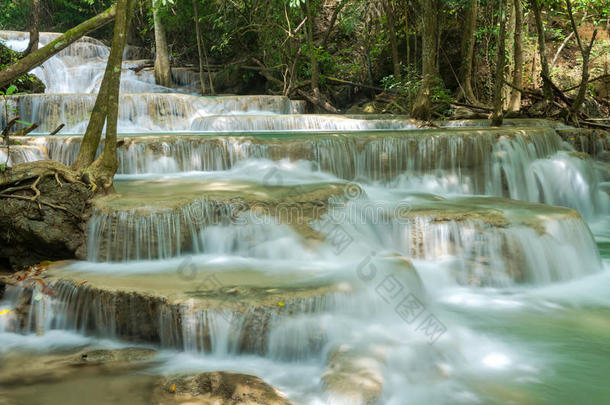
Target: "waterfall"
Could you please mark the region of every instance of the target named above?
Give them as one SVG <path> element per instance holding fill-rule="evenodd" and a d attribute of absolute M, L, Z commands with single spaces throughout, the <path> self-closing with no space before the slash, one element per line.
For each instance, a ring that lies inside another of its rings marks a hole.
<path fill-rule="evenodd" d="M 147 344 L 156 347 L 160 356 L 141 370 L 150 375 L 226 369 L 256 374 L 286 390 L 297 404 L 416 403 L 561 403 L 548 392 L 557 392 L 574 402 L 562 387 L 590 393 L 593 375 L 602 376 L 593 384 L 603 387 L 604 367 L 591 371 L 591 359 L 607 351 L 608 271 L 610 200 L 607 136 L 545 120 L 507 119 L 501 128 L 490 127 L 487 120 L 439 121 L 427 129 L 405 116 L 306 114 L 306 103 L 271 95 L 198 97 L 198 75 L 188 68 L 174 69 L 175 89 L 155 85 L 152 70 L 131 70 L 145 61 L 124 60 L 119 105 L 118 169 L 114 184 L 116 193 L 95 198 L 87 215 L 85 260 L 41 264 L 4 283 L 0 277 L 0 356 L 12 350 L 17 359 L 30 349 L 45 368 L 47 355 L 65 347 L 76 352 L 90 346 Z M 0 146 L 0 164 L 13 165 L 52 158 L 68 166 L 75 162 L 104 72 L 109 49 L 100 41 L 85 36 L 32 71 L 48 86 L 45 94 L 7 96 L 7 107 L 17 109 L 22 120 L 39 123 L 35 134 L 11 137 L 10 156 L 6 145 Z M 0 31 L 0 39 L 16 51 L 27 47 L 28 33 Z M 27 220 L 48 212 L 33 205 Z M 41 46 L 60 34 L 41 33 Z M 59 135 L 46 135 L 61 123 L 67 124 Z M 7 119 L 0 113 L 0 127 Z"/>

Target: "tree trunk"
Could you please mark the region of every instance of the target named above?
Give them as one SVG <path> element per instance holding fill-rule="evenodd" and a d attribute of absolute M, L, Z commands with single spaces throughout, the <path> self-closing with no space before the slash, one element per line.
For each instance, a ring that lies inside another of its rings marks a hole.
<path fill-rule="evenodd" d="M 155 51 L 154 74 L 156 83 L 163 86 L 172 87 L 173 83 L 169 59 L 169 55 L 165 31 L 158 13 L 157 0 L 152 0 L 154 28 L 155 42 Z"/>
<path fill-rule="evenodd" d="M 541 63 L 542 75 L 550 78 L 550 71 L 546 51 L 545 34 L 540 7 L 539 0 L 530 0 L 533 13 L 535 18 L 535 22 L 538 39 L 538 45 Z M 543 91 L 544 99 L 551 102 L 552 96 L 552 90 L 550 85 L 547 81 L 543 81 Z"/>
<path fill-rule="evenodd" d="M 196 33 L 197 44 L 199 64 L 199 73 L 200 83 L 202 95 L 206 95 L 206 89 L 204 71 L 204 60 L 203 55 L 201 33 L 198 13 L 197 4 L 197 0 L 192 0 L 192 4 L 194 16 Z"/>
<path fill-rule="evenodd" d="M 39 0 L 30 0 L 30 20 L 29 41 L 28 46 L 23 55 L 27 55 L 34 51 L 38 50 L 39 42 L 39 29 L 38 29 L 40 22 L 40 4 Z"/>
<path fill-rule="evenodd" d="M 409 26 L 409 16 L 408 18 L 409 13 L 408 6 L 405 12 L 405 27 L 406 49 L 406 59 L 407 67 L 409 67 L 410 69 L 411 61 L 410 31 Z"/>
<path fill-rule="evenodd" d="M 514 13 L 513 0 L 506 0 L 505 9 L 505 23 L 506 27 L 505 32 L 505 58 L 504 79 L 513 78 L 514 49 L 514 34 L 516 30 L 515 17 Z M 503 106 L 504 111 L 508 110 L 512 88 L 508 86 L 506 82 L 505 82 L 502 88 Z"/>
<path fill-rule="evenodd" d="M 107 64 L 105 75 L 109 76 L 107 88 L 105 93 L 107 106 L 107 122 L 103 153 L 84 172 L 89 175 L 90 181 L 93 181 L 97 186 L 101 186 L 104 191 L 108 191 L 112 189 L 114 176 L 118 167 L 117 148 L 117 133 L 119 106 L 119 95 L 122 61 L 123 53 L 136 0 L 118 0 L 118 4 L 121 10 L 117 12 L 117 20 L 115 24 L 111 52 Z"/>
<path fill-rule="evenodd" d="M 113 53 L 111 48 L 111 51 L 104 76 L 88 123 L 86 131 L 80 146 L 77 158 L 71 168 L 76 171 L 81 171 L 91 165 L 95 159 L 97 152 L 107 114 L 108 108 L 107 100 L 108 96 L 109 81 L 111 76 L 108 70 L 111 58 L 116 58 L 116 54 Z"/>
<path fill-rule="evenodd" d="M 73 170 L 83 170 L 88 179 L 89 183 L 101 186 L 104 191 L 112 188 L 112 181 L 118 165 L 116 153 L 117 129 L 119 95 L 122 58 L 131 19 L 131 16 L 136 0 L 117 0 L 118 7 L 114 30 L 112 45 L 101 87 L 84 137 Z M 105 120 L 107 123 L 103 153 L 94 161 L 96 152 L 99 144 Z"/>
<path fill-rule="evenodd" d="M 505 48 L 506 36 L 506 0 L 500 0 L 500 29 L 497 44 L 496 67 L 494 93 L 494 101 L 492 117 L 492 126 L 501 126 L 503 121 L 503 104 L 502 91 L 504 84 L 504 73 L 506 62 Z"/>
<path fill-rule="evenodd" d="M 422 37 L 422 84 L 414 102 L 411 112 L 412 117 L 419 120 L 429 121 L 431 117 L 431 89 L 433 85 L 436 74 L 436 28 L 437 18 L 438 0 L 424 1 L 422 3 L 423 34 Z"/>
<path fill-rule="evenodd" d="M 513 0 L 515 20 L 514 45 L 514 66 L 512 83 L 513 87 L 510 96 L 509 106 L 508 107 L 509 111 L 519 111 L 521 106 L 521 92 L 515 89 L 523 87 L 523 10 L 521 0 Z"/>
<path fill-rule="evenodd" d="M 395 31 L 394 22 L 393 10 L 391 0 L 384 0 L 383 5 L 385 10 L 388 27 L 388 31 L 390 39 L 391 48 L 392 56 L 393 70 L 395 79 L 400 79 L 401 74 L 400 69 L 400 62 L 398 50 L 398 45 Z"/>
<path fill-rule="evenodd" d="M 473 105 L 478 105 L 479 103 L 474 94 L 472 86 L 472 71 L 474 47 L 474 34 L 477 25 L 478 5 L 478 0 L 472 0 L 470 3 L 466 12 L 464 24 L 464 30 L 461 42 L 461 57 L 462 61 L 459 72 L 459 78 L 461 82 L 460 89 L 457 99 L 463 98 Z"/>
<path fill-rule="evenodd" d="M 116 14 L 116 6 L 113 5 L 102 13 L 90 19 L 67 31 L 63 35 L 51 42 L 47 45 L 33 52 L 11 65 L 6 67 L 0 71 L 0 87 L 4 87 L 20 76 L 40 65 L 53 56 L 73 43 L 86 34 L 103 26 L 114 19 Z"/>
<path fill-rule="evenodd" d="M 328 40 L 329 40 L 332 31 L 335 25 L 338 16 L 340 12 L 343 8 L 344 6 L 347 2 L 347 0 L 342 0 L 339 4 L 334 10 L 332 15 L 320 46 L 321 48 L 325 48 Z"/>
<path fill-rule="evenodd" d="M 306 24 L 306 28 L 307 44 L 309 52 L 311 68 L 311 88 L 315 99 L 320 99 L 319 82 L 319 68 L 314 41 L 314 37 L 313 33 L 314 29 L 314 20 L 313 22 L 314 14 L 312 8 L 311 0 L 306 0 L 304 4 L 307 19 Z"/>
<path fill-rule="evenodd" d="M 587 87 L 589 79 L 589 62 L 590 56 L 597 33 L 597 30 L 594 30 L 589 46 L 587 48 L 583 45 L 573 16 L 572 7 L 570 0 L 566 0 L 567 9 L 574 34 L 577 40 L 578 46 L 582 55 L 582 75 L 581 82 L 578 93 L 575 100 L 572 104 L 571 109 L 572 115 L 573 113 L 576 118 L 585 99 Z"/>

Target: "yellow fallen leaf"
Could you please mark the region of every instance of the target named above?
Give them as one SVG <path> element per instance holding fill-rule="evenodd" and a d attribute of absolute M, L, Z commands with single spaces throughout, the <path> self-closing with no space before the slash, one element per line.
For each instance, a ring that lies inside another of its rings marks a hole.
<path fill-rule="evenodd" d="M 12 311 L 10 310 L 2 310 L 1 312 L 0 310 L 0 315 L 4 315 L 9 313 Z"/>
<path fill-rule="evenodd" d="M 280 306 L 281 307 L 286 305 L 284 303 L 280 301 L 279 303 L 278 301 L 278 306 Z"/>
<path fill-rule="evenodd" d="M 171 392 L 175 392 L 176 391 L 176 387 L 175 384 L 172 384 L 171 388 Z"/>

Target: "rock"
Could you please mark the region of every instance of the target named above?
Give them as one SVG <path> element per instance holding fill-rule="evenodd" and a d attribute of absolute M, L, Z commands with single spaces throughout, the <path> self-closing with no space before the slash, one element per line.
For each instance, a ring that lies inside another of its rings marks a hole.
<path fill-rule="evenodd" d="M 38 185 L 42 201 L 67 208 L 71 213 L 42 204 L 39 208 L 37 203 L 31 201 L 8 198 L 0 198 L 0 263 L 7 263 L 13 270 L 41 262 L 45 260 L 57 260 L 74 258 L 78 249 L 85 243 L 85 223 L 83 218 L 88 209 L 88 201 L 91 196 L 90 190 L 82 183 L 68 183 L 63 180 L 61 188 L 53 176 L 47 176 L 42 179 Z M 34 194 L 30 191 L 22 191 L 20 195 L 30 196 Z"/>
<path fill-rule="evenodd" d="M 245 84 L 242 75 L 242 71 L 238 68 L 234 67 L 230 67 L 214 73 L 213 78 L 214 88 L 217 93 L 230 93 L 237 94 L 242 93 Z"/>
<path fill-rule="evenodd" d="M 460 106 L 454 108 L 451 118 L 452 119 L 462 120 L 463 119 L 483 119 L 487 118 L 487 115 L 475 111 L 469 108 Z"/>
<path fill-rule="evenodd" d="M 156 351 L 152 349 L 140 348 L 126 348 L 124 349 L 108 350 L 104 349 L 92 350 L 84 352 L 75 357 L 74 364 L 92 365 L 129 363 L 134 362 L 150 360 L 156 356 Z"/>
<path fill-rule="evenodd" d="M 573 128 L 568 129 L 558 129 L 557 132 L 562 139 L 574 147 L 577 151 L 586 153 L 597 159 L 610 149 L 610 132 L 599 129 Z"/>
<path fill-rule="evenodd" d="M 323 236 L 309 225 L 328 211 L 330 197 L 343 197 L 349 184 L 340 182 L 303 185 L 296 186 L 275 184 L 277 179 L 271 178 L 268 185 L 245 182 L 226 182 L 220 190 L 217 181 L 182 181 L 172 186 L 153 181 L 147 184 L 142 181 L 135 182 L 135 187 L 127 182 L 115 185 L 119 194 L 96 198 L 93 202 L 94 209 L 89 228 L 94 239 L 87 241 L 96 248 L 88 256 L 90 260 L 108 259 L 115 261 L 147 257 L 156 258 L 161 254 L 167 257 L 196 252 L 201 246 L 200 232 L 213 225 L 236 223 L 244 225 L 260 223 L 259 218 L 271 218 L 274 224 L 283 224 L 289 226 L 301 236 L 310 241 L 321 241 Z M 167 223 L 179 224 L 178 232 L 166 231 Z M 143 226 L 153 231 L 143 234 L 137 230 Z M 125 246 L 131 247 L 126 252 Z M 138 251 L 137 246 L 144 247 Z"/>
<path fill-rule="evenodd" d="M 13 312 L 20 331 L 45 333 L 45 325 L 55 322 L 48 318 L 59 317 L 65 329 L 83 330 L 99 335 L 109 335 L 129 341 L 158 344 L 165 348 L 198 350 L 204 352 L 214 351 L 214 343 L 227 338 L 217 326 L 224 325 L 229 329 L 229 346 L 239 353 L 255 353 L 263 355 L 267 352 L 270 333 L 276 323 L 300 314 L 326 311 L 332 306 L 337 296 L 349 293 L 335 285 L 311 285 L 299 287 L 270 282 L 267 277 L 257 281 L 254 277 L 245 278 L 242 272 L 223 271 L 222 275 L 213 273 L 190 277 L 175 273 L 145 274 L 108 277 L 102 273 L 78 276 L 70 270 L 62 271 L 57 264 L 34 279 L 27 279 L 20 282 L 24 290 Z M 55 298 L 60 313 L 46 312 L 46 318 L 40 318 L 40 305 L 49 305 L 43 300 L 31 300 L 32 294 L 40 285 L 39 279 L 44 281 L 48 294 Z"/>
<path fill-rule="evenodd" d="M 83 376 L 84 373 L 89 373 L 94 375 L 111 374 L 150 366 L 150 362 L 157 354 L 155 350 L 139 348 L 109 349 L 88 350 L 71 354 L 53 354 L 21 353 L 17 352 L 4 355 L 0 367 L 0 385 L 28 385 L 45 383 Z"/>
<path fill-rule="evenodd" d="M 249 375 L 220 371 L 203 373 L 198 375 L 184 376 L 171 376 L 160 380 L 159 385 L 153 394 L 153 404 L 162 405 L 178 404 L 201 405 L 288 405 L 292 404 L 283 393 L 266 383 L 258 377 Z"/>
<path fill-rule="evenodd" d="M 342 345 L 329 355 L 326 369 L 322 377 L 325 388 L 330 398 L 330 403 L 342 403 L 354 405 L 375 404 L 383 389 L 383 365 L 385 361 L 385 350 L 373 348 L 358 350 L 347 345 Z"/>

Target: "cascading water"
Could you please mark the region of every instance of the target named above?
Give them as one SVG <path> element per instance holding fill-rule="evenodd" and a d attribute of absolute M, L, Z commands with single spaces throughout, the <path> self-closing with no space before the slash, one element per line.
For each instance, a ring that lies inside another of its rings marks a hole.
<path fill-rule="evenodd" d="M 58 348 L 104 347 L 144 341 L 159 350 L 156 363 L 146 367 L 149 374 L 227 370 L 259 375 L 300 404 L 539 403 L 603 403 L 610 396 L 604 380 L 607 370 L 590 360 L 609 350 L 607 285 L 610 280 L 607 226 L 610 213 L 606 167 L 574 151 L 559 135 L 570 130 L 543 120 L 508 120 L 503 128 L 490 128 L 485 121 L 439 122 L 441 128 L 419 129 L 405 117 L 307 115 L 302 103 L 275 96 L 199 97 L 191 94 L 190 74 L 180 71 L 181 92 L 155 85 L 150 72 L 128 70 L 139 62 L 125 61 L 121 85 L 117 194 L 97 201 L 88 223 L 87 260 L 52 264 L 48 278 L 27 280 L 6 288 L 0 303 L 0 358 L 9 351 L 56 353 Z M 70 164 L 75 160 L 102 75 L 109 49 L 94 39 L 83 38 L 33 71 L 47 84 L 47 94 L 10 97 L 24 120 L 40 122 L 39 134 L 18 138 L 11 148 L 9 165 L 49 158 Z M 14 49 L 24 49 L 28 34 L 0 31 L 0 38 Z M 65 123 L 64 135 L 44 136 L 60 123 Z M 0 148 L 0 164 L 8 159 L 6 148 Z M 42 45 L 57 34 L 41 34 Z"/>

